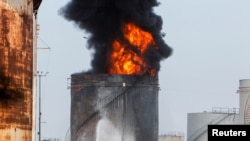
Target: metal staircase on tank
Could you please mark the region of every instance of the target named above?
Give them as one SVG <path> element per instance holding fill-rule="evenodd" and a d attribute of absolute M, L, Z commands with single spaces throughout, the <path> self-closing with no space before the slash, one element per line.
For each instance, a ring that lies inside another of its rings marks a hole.
<path fill-rule="evenodd" d="M 126 90 L 126 88 L 124 88 L 124 90 L 120 93 L 113 93 L 97 101 L 97 104 L 96 102 L 95 106 L 96 108 L 97 106 L 96 111 L 98 111 L 102 108 L 105 107 L 120 96 L 124 94 Z"/>
<path fill-rule="evenodd" d="M 98 116 L 101 113 L 99 113 L 101 109 L 112 103 L 112 102 L 121 96 L 125 94 L 129 87 L 124 87 L 124 89 L 119 93 L 113 93 L 99 100 L 95 103 L 95 107 L 97 107 L 94 112 L 89 115 L 87 119 L 86 119 L 82 122 L 80 127 L 77 130 L 77 131 L 78 133 L 75 134 L 79 134 L 80 137 L 80 134 L 78 131 L 80 131 L 82 127 L 86 125 L 90 120 Z M 69 136 L 71 136 L 70 132 L 71 128 L 69 128 L 67 132 L 65 137 L 65 141 L 70 141 L 71 137 Z M 134 83 L 135 85 L 137 81 L 135 81 Z M 125 85 L 123 84 L 122 84 L 123 86 Z M 77 139 L 77 136 L 76 137 Z"/>
<path fill-rule="evenodd" d="M 99 116 L 100 114 L 101 109 L 105 107 L 110 104 L 119 97 L 123 95 L 125 93 L 126 89 L 124 87 L 124 89 L 121 93 L 117 93 L 111 94 L 108 96 L 102 99 L 98 100 L 96 104 L 95 104 L 97 108 L 96 108 L 94 112 L 89 115 L 87 119 L 85 119 L 77 130 L 75 138 L 77 139 L 77 138 L 81 136 L 81 132 L 80 132 L 82 128 L 83 127 L 92 119 Z"/>
<path fill-rule="evenodd" d="M 80 132 L 82 128 L 83 127 L 92 119 L 100 115 L 100 113 L 101 109 L 107 106 L 113 102 L 113 101 L 117 99 L 121 96 L 122 96 L 129 90 L 129 86 L 124 86 L 127 84 L 122 83 L 118 84 L 116 81 L 116 86 L 117 84 L 123 86 L 123 90 L 119 93 L 113 93 L 99 100 L 95 103 L 96 108 L 97 107 L 93 113 L 89 115 L 87 119 L 85 119 L 77 130 L 76 135 L 76 140 L 81 134 Z M 136 79 L 130 86 L 132 86 L 136 85 L 139 80 L 140 79 Z M 69 132 L 70 128 L 68 131 Z"/>

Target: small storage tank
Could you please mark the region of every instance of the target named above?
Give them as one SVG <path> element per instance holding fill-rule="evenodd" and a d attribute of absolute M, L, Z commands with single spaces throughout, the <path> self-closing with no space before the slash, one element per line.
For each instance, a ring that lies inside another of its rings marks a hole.
<path fill-rule="evenodd" d="M 239 89 L 238 91 L 239 95 L 240 111 L 240 123 L 243 124 L 250 124 L 250 79 L 241 79 L 243 80 L 239 80 Z"/>
<path fill-rule="evenodd" d="M 71 75 L 71 141 L 98 141 L 99 139 L 113 141 L 117 140 L 128 141 L 157 141 L 158 139 L 158 78 L 149 76 L 120 75 L 98 74 L 85 74 L 81 73 Z"/>
<path fill-rule="evenodd" d="M 0 137 L 1 141 L 31 141 L 33 136 L 32 132 L 34 132 L 33 123 L 34 123 L 33 114 L 33 91 L 32 93 L 33 85 L 33 22 L 34 14 L 37 10 L 41 1 L 42 0 L 0 0 Z"/>
<path fill-rule="evenodd" d="M 159 136 L 158 141 L 184 141 L 184 134 L 182 133 L 177 132 L 179 133 L 172 133 L 164 134 Z"/>
<path fill-rule="evenodd" d="M 187 118 L 187 141 L 207 141 L 207 139 L 208 125 L 212 125 L 229 124 L 239 124 L 239 113 L 238 115 L 239 110 L 235 108 L 231 109 L 227 108 L 223 108 L 217 107 L 219 108 L 213 108 L 212 112 L 192 113 L 188 113 Z"/>

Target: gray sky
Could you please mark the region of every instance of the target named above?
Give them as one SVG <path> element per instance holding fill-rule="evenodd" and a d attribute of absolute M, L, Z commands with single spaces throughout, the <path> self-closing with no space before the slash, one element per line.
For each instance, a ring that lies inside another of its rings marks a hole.
<path fill-rule="evenodd" d="M 181 0 L 158 0 L 162 4 L 155 8 L 155 12 L 163 18 L 164 25 L 162 31 L 166 33 L 164 39 L 167 44 L 173 48 L 173 54 L 167 59 L 161 62 L 161 69 L 159 75 L 159 84 L 161 89 L 159 93 L 159 133 L 162 134 L 176 131 L 185 133 L 186 139 L 187 117 L 187 113 L 209 111 L 214 107 L 219 107 L 238 108 L 239 101 L 239 97 L 236 92 L 238 88 L 240 79 L 250 79 L 250 65 L 248 62 L 250 59 L 250 17 L 249 0 Z M 67 89 L 67 79 L 74 73 L 90 69 L 91 51 L 86 49 L 86 39 L 82 38 L 87 34 L 85 32 L 78 29 L 73 23 L 66 20 L 58 14 L 58 10 L 67 3 L 68 0 L 53 1 L 47 0 L 43 0 L 38 15 L 38 21 L 40 28 L 38 42 L 38 47 L 45 47 L 50 46 L 51 50 L 38 50 L 38 71 L 50 72 L 47 76 L 42 78 L 42 122 L 42 137 L 54 137 L 64 140 L 67 131 L 70 125 L 70 89 Z"/>

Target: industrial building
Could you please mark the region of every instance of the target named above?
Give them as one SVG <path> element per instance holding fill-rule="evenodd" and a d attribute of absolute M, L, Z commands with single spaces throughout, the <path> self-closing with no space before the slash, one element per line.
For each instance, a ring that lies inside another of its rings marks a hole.
<path fill-rule="evenodd" d="M 216 107 L 212 109 L 212 112 L 208 112 L 194 113 L 188 113 L 187 126 L 187 141 L 207 141 L 207 140 L 208 125 L 212 125 L 233 124 L 250 124 L 250 79 L 243 79 L 239 80 L 239 88 L 237 91 L 239 94 L 239 108 L 232 108 L 232 109 L 220 107 Z"/>
<path fill-rule="evenodd" d="M 1 30 L 0 39 L 0 112 L 0 139 L 4 141 L 34 141 L 36 136 L 35 125 L 35 101 L 36 97 L 35 90 L 36 92 L 35 85 L 36 59 L 36 28 L 37 12 L 42 0 L 0 0 L 0 32 Z"/>

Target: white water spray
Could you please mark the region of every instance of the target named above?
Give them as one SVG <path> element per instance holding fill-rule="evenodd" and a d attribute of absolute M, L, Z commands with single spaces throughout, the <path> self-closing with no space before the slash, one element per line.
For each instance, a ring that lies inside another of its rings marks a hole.
<path fill-rule="evenodd" d="M 98 123 L 96 129 L 96 141 L 122 141 L 122 137 L 121 134 L 118 130 L 112 123 L 110 120 L 105 117 L 103 117 Z"/>

